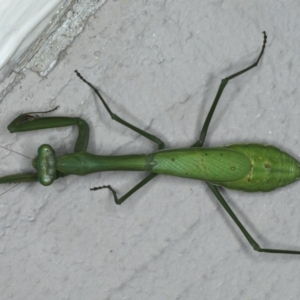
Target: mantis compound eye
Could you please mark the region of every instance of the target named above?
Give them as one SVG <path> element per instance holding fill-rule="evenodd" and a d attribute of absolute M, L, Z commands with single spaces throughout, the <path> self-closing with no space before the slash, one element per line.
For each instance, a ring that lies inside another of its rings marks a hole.
<path fill-rule="evenodd" d="M 56 161 L 55 152 L 51 146 L 46 144 L 42 144 L 38 149 L 38 156 L 34 159 L 32 163 L 33 167 L 37 170 L 38 174 L 38 179 L 41 184 L 45 186 L 51 185 L 52 183 L 56 178 Z"/>

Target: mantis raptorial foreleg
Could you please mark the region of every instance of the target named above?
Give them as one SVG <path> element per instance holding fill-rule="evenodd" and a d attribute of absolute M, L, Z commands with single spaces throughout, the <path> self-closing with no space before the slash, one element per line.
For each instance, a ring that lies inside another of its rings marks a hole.
<path fill-rule="evenodd" d="M 163 141 L 157 137 L 129 123 L 121 118 L 117 115 L 113 113 L 102 96 L 97 88 L 96 88 L 88 81 L 76 70 L 75 72 L 78 77 L 84 82 L 92 88 L 103 104 L 105 108 L 111 117 L 112 119 L 138 133 L 158 145 L 158 149 L 160 150 L 165 148 L 165 145 Z M 107 185 L 92 188 L 89 190 L 94 191 L 101 189 L 107 188 L 111 191 L 114 197 L 115 203 L 119 205 L 123 203 L 126 199 L 139 189 L 159 174 L 152 173 L 147 176 L 124 195 L 118 199 L 116 192 L 110 185 L 105 186 Z"/>
<path fill-rule="evenodd" d="M 74 148 L 74 152 L 86 151 L 88 145 L 89 139 L 89 127 L 85 120 L 80 118 L 68 117 L 44 117 L 40 118 L 37 114 L 46 113 L 52 112 L 58 108 L 58 106 L 53 109 L 49 111 L 39 112 L 31 112 L 22 114 L 12 121 L 8 126 L 8 130 L 12 133 L 17 132 L 21 132 L 37 130 L 64 127 L 76 125 L 78 128 L 78 137 Z"/>
<path fill-rule="evenodd" d="M 87 123 L 81 118 L 66 117 L 44 117 L 40 118 L 38 114 L 48 113 L 54 111 L 59 107 L 55 107 L 54 109 L 48 111 L 40 112 L 31 112 L 22 114 L 13 120 L 8 126 L 8 130 L 12 133 L 17 132 L 21 132 L 53 128 L 64 127 L 76 125 L 78 126 L 78 137 L 74 148 L 74 152 L 86 151 L 88 145 L 89 139 L 89 127 Z M 38 181 L 38 174 L 15 174 L 2 177 L 1 181 L 2 183 L 21 182 L 33 182 Z M 55 176 L 58 178 L 64 176 L 64 175 L 57 171 Z"/>

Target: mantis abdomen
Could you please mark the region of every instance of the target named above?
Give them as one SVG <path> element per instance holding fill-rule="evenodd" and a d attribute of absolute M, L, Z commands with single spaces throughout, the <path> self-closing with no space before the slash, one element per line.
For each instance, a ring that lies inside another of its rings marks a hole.
<path fill-rule="evenodd" d="M 288 154 L 272 146 L 266 146 L 258 144 L 237 144 L 224 147 L 212 148 L 198 148 L 167 150 L 162 150 L 151 155 L 154 161 L 152 172 L 163 174 L 204 180 L 216 185 L 222 186 L 231 189 L 241 190 L 249 192 L 268 191 L 287 185 L 297 180 L 300 176 L 300 167 L 298 162 Z"/>

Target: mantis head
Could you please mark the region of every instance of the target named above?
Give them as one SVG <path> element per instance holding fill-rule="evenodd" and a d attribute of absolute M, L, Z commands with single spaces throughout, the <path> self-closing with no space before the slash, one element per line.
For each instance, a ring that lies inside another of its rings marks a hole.
<path fill-rule="evenodd" d="M 51 146 L 47 144 L 42 144 L 38 149 L 38 155 L 32 162 L 33 167 L 37 170 L 38 174 L 38 179 L 41 184 L 45 186 L 51 185 L 53 181 L 57 178 L 56 173 L 56 159 L 55 152 Z"/>

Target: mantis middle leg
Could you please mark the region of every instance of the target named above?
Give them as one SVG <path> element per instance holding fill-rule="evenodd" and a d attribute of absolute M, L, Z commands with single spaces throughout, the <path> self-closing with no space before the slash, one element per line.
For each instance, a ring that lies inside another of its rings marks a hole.
<path fill-rule="evenodd" d="M 99 98 L 102 103 L 112 119 L 138 133 L 153 142 L 157 144 L 159 150 L 165 148 L 165 145 L 163 141 L 157 137 L 135 126 L 121 118 L 117 115 L 113 113 L 100 93 L 98 89 L 97 89 L 88 81 L 76 70 L 75 72 L 78 77 L 84 82 L 91 87 Z M 110 185 L 91 188 L 90 191 L 95 191 L 100 189 L 107 188 L 111 191 L 114 197 L 115 203 L 119 205 L 123 203 L 126 199 L 139 189 L 159 174 L 151 173 L 131 189 L 124 195 L 118 199 L 116 192 Z"/>

